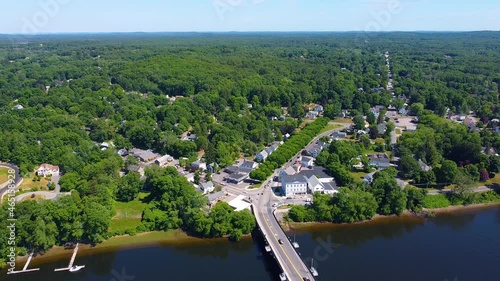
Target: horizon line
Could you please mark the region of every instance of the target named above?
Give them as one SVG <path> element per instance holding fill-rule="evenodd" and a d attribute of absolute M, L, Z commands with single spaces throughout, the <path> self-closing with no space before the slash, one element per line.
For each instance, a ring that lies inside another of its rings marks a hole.
<path fill-rule="evenodd" d="M 213 33 L 247 33 L 406 33 L 432 33 L 430 32 L 439 33 L 462 33 L 485 32 L 500 32 L 500 30 L 495 30 L 486 29 L 482 30 L 402 30 L 380 31 L 347 30 L 343 31 L 339 30 L 335 31 L 321 31 L 317 30 L 301 31 L 272 30 L 266 31 L 237 31 L 239 30 L 231 31 L 109 31 L 95 32 L 91 31 L 61 32 L 27 33 L 0 33 L 0 36 L 30 36 L 53 35 L 80 35 L 84 34 L 88 35 L 119 34 L 154 34 L 171 33 L 175 34 L 190 33 L 208 34 Z"/>

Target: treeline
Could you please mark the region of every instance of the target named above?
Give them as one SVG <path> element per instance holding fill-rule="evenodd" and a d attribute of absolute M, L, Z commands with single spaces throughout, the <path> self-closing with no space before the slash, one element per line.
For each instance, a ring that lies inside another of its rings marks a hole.
<path fill-rule="evenodd" d="M 327 125 L 330 120 L 326 117 L 322 117 L 309 124 L 299 132 L 294 134 L 293 136 L 268 157 L 266 161 L 263 163 L 255 170 L 250 173 L 250 178 L 263 181 L 264 180 L 271 176 L 275 169 L 282 166 L 294 156 L 298 153 L 316 137 L 320 132 Z"/>
<path fill-rule="evenodd" d="M 150 202 L 148 206 L 144 211 L 142 217 L 141 224 L 138 228 L 139 231 L 167 230 L 180 228 L 193 235 L 210 238 L 228 236 L 233 240 L 239 240 L 242 236 L 250 233 L 255 226 L 255 220 L 250 211 L 246 210 L 237 212 L 225 202 L 218 202 L 211 209 L 207 209 L 207 199 L 197 192 L 193 186 L 184 177 L 180 176 L 175 168 L 170 167 L 165 169 L 154 169 L 148 170 L 147 177 L 146 186 L 151 192 L 149 198 Z"/>
<path fill-rule="evenodd" d="M 459 183 L 465 180 L 474 183 L 487 181 L 500 171 L 500 157 L 494 152 L 500 143 L 500 138 L 497 134 L 484 129 L 480 133 L 469 130 L 465 125 L 455 124 L 450 121 L 429 113 L 424 113 L 419 118 L 420 123 L 417 132 L 405 132 L 399 140 L 397 151 L 399 158 L 399 175 L 405 179 L 411 180 L 414 185 L 424 188 L 429 187 L 442 187 Z"/>

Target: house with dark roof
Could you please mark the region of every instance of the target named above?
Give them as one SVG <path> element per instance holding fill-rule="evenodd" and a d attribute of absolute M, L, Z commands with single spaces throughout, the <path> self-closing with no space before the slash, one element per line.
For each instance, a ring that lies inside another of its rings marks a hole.
<path fill-rule="evenodd" d="M 258 163 L 253 161 L 246 160 L 240 165 L 240 169 L 251 171 L 257 168 L 258 167 Z"/>
<path fill-rule="evenodd" d="M 390 166 L 390 160 L 387 154 L 383 153 L 380 153 L 376 154 L 371 154 L 367 155 L 369 159 L 369 164 L 370 166 L 374 166 L 379 169 L 383 169 L 391 167 Z"/>

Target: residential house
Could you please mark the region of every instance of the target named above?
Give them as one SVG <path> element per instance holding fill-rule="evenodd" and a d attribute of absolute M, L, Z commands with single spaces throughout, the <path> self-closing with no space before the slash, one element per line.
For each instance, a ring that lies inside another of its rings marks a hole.
<path fill-rule="evenodd" d="M 338 189 L 340 188 L 337 186 L 335 181 L 332 182 L 322 183 L 323 187 L 323 193 L 326 194 L 332 195 L 339 192 Z"/>
<path fill-rule="evenodd" d="M 200 161 L 195 161 L 197 162 L 193 162 L 191 165 L 192 170 L 196 171 L 200 170 L 205 171 L 207 168 L 207 164 Z"/>
<path fill-rule="evenodd" d="M 130 152 L 133 156 L 137 158 L 141 161 L 143 162 L 147 162 L 152 161 L 160 157 L 160 155 L 152 152 L 151 150 L 145 150 L 133 148 Z"/>
<path fill-rule="evenodd" d="M 226 196 L 225 192 L 221 191 L 211 194 L 209 194 L 207 198 L 207 202 L 210 207 L 213 207 L 215 204 Z"/>
<path fill-rule="evenodd" d="M 144 174 L 145 170 L 144 172 L 144 167 L 137 165 L 130 165 L 127 167 L 127 171 L 130 172 L 136 172 L 140 174 L 141 176 L 142 177 L 143 177 L 145 173 Z"/>
<path fill-rule="evenodd" d="M 424 171 L 428 171 L 432 170 L 432 167 L 429 166 L 420 159 L 418 161 L 420 168 Z"/>
<path fill-rule="evenodd" d="M 324 111 L 324 107 L 321 105 L 317 105 L 314 109 L 314 111 L 319 112 L 323 112 Z"/>
<path fill-rule="evenodd" d="M 17 105 L 12 108 L 15 110 L 21 110 L 25 108 L 21 105 Z"/>
<path fill-rule="evenodd" d="M 346 139 L 347 137 L 347 133 L 338 131 L 337 131 L 331 134 L 331 136 L 332 138 L 337 140 L 340 139 Z"/>
<path fill-rule="evenodd" d="M 168 163 L 173 161 L 173 157 L 169 155 L 165 155 L 155 160 L 155 164 L 156 164 L 161 167 L 162 167 L 168 164 Z"/>
<path fill-rule="evenodd" d="M 319 112 L 315 111 L 309 111 L 306 115 L 305 117 L 311 119 L 315 119 L 319 116 Z"/>
<path fill-rule="evenodd" d="M 240 165 L 240 169 L 251 171 L 257 168 L 259 164 L 256 162 L 254 161 L 250 161 L 246 160 Z"/>
<path fill-rule="evenodd" d="M 128 156 L 129 153 L 128 152 L 126 149 L 119 149 L 117 153 L 122 157 Z"/>
<path fill-rule="evenodd" d="M 310 177 L 309 178 L 305 177 L 307 181 L 308 185 L 308 189 L 310 193 L 323 193 L 324 191 L 324 187 L 322 183 L 314 175 Z"/>
<path fill-rule="evenodd" d="M 316 166 L 311 169 L 306 169 L 302 170 L 299 174 L 309 178 L 314 175 L 320 182 L 325 183 L 333 182 L 335 181 L 333 177 L 327 174 L 327 172 L 325 168 Z"/>
<path fill-rule="evenodd" d="M 111 144 L 107 142 L 103 142 L 98 146 L 100 147 L 102 151 L 106 150 L 112 147 L 112 144 Z"/>
<path fill-rule="evenodd" d="M 212 193 L 215 189 L 215 187 L 212 181 L 208 181 L 210 182 L 202 183 L 199 186 L 199 187 L 201 190 L 203 195 L 210 193 Z"/>
<path fill-rule="evenodd" d="M 264 150 L 260 152 L 256 155 L 256 161 L 263 162 L 266 160 L 269 155 L 267 151 L 265 150 Z"/>
<path fill-rule="evenodd" d="M 60 172 L 60 170 L 58 166 L 56 166 L 48 164 L 42 164 L 37 170 L 37 172 L 36 172 L 38 176 L 45 176 L 43 177 L 52 176 L 58 176 Z"/>
<path fill-rule="evenodd" d="M 324 148 L 318 145 L 313 145 L 307 152 L 311 157 L 316 158 L 322 151 L 323 149 Z"/>
<path fill-rule="evenodd" d="M 384 123 L 380 123 L 382 124 L 378 124 L 377 129 L 378 129 L 378 133 L 380 134 L 384 134 L 387 130 L 387 125 Z"/>
<path fill-rule="evenodd" d="M 375 172 L 371 172 L 373 173 L 370 173 L 363 177 L 363 182 L 367 185 L 373 184 L 372 183 L 374 179 L 374 176 Z"/>
<path fill-rule="evenodd" d="M 314 164 L 314 158 L 310 157 L 303 156 L 301 160 L 301 162 L 302 166 L 307 167 L 312 167 Z"/>
<path fill-rule="evenodd" d="M 380 154 L 372 154 L 368 155 L 369 159 L 369 163 L 371 166 L 375 166 L 376 168 L 381 169 L 389 168 L 390 166 L 390 160 L 387 154 L 383 153 L 378 153 Z"/>
<path fill-rule="evenodd" d="M 197 140 L 197 136 L 195 134 L 189 133 L 187 133 L 189 134 L 181 139 L 183 141 L 195 141 Z"/>

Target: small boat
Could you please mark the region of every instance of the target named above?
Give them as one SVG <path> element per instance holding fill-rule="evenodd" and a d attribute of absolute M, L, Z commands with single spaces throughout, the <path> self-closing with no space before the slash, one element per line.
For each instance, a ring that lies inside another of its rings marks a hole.
<path fill-rule="evenodd" d="M 76 272 L 85 267 L 84 265 L 82 266 L 75 266 L 77 265 L 73 266 L 68 270 L 71 272 Z"/>
<path fill-rule="evenodd" d="M 311 259 L 311 264 L 310 271 L 313 276 L 316 277 L 319 275 L 317 271 L 313 266 L 313 259 Z"/>
<path fill-rule="evenodd" d="M 287 279 L 286 274 L 285 273 L 281 273 L 279 276 L 281 281 L 286 281 Z"/>

